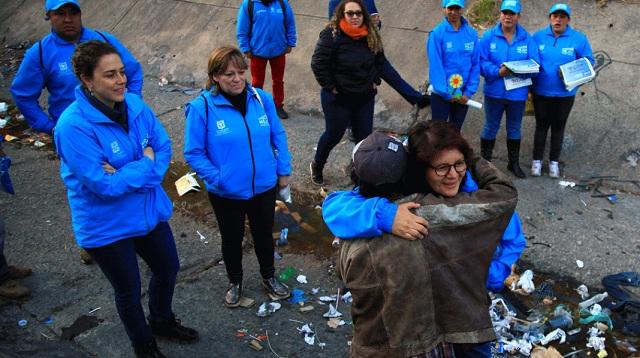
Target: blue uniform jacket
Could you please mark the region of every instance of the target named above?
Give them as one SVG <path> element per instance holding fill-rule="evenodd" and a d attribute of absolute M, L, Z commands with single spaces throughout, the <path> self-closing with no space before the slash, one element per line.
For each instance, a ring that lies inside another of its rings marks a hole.
<path fill-rule="evenodd" d="M 71 59 L 77 44 L 63 40 L 53 31 L 39 42 L 28 49 L 11 86 L 11 92 L 16 104 L 32 128 L 39 132 L 51 133 L 61 113 L 75 100 L 74 88 L 80 84 L 72 69 Z M 110 44 L 114 46 L 121 56 L 127 78 L 127 87 L 129 92 L 141 95 L 143 83 L 143 71 L 141 65 L 125 47 L 112 35 L 101 31 Z M 79 43 L 94 40 L 104 41 L 103 37 L 94 30 L 83 27 Z M 46 86 L 48 93 L 48 116 L 37 103 L 42 91 Z M 40 60 L 40 55 L 42 55 L 43 69 Z"/>
<path fill-rule="evenodd" d="M 76 99 L 61 115 L 54 134 L 54 141 L 61 159 L 61 175 L 66 187 L 76 241 L 80 247 L 87 248 L 101 247 L 124 238 L 146 235 L 160 222 L 169 220 L 172 213 L 172 203 L 160 184 L 171 159 L 171 143 L 163 127 L 151 110 L 138 95 L 126 93 L 125 100 L 127 105 L 129 129 L 128 133 L 118 124 L 112 121 L 90 103 L 79 86 L 75 89 Z M 143 154 L 143 149 L 150 145 L 156 154 L 153 162 Z M 114 174 L 106 174 L 102 167 L 102 162 L 107 162 L 117 170 Z"/>
<path fill-rule="evenodd" d="M 533 37 L 538 47 L 541 69 L 540 73 L 533 85 L 533 91 L 535 94 L 549 97 L 566 97 L 575 96 L 578 86 L 571 91 L 567 91 L 563 81 L 558 74 L 560 65 L 568 63 L 580 58 L 585 57 L 590 60 L 592 64 L 595 64 L 591 47 L 586 35 L 567 26 L 566 31 L 557 38 L 554 35 L 550 25 L 534 33 Z"/>
<path fill-rule="evenodd" d="M 287 47 L 296 47 L 296 37 L 297 39 L 294 15 L 288 1 L 284 0 L 285 8 L 285 14 L 282 13 L 282 9 L 278 0 L 271 1 L 268 5 L 264 5 L 260 0 L 243 0 L 238 12 L 237 29 L 237 38 L 239 46 L 242 52 L 251 52 L 253 55 L 264 58 L 275 58 L 285 53 Z M 250 18 L 248 12 L 248 1 L 253 1 L 254 5 L 253 12 L 253 24 L 250 23 Z"/>
<path fill-rule="evenodd" d="M 333 234 L 342 239 L 348 240 L 350 239 L 376 237 L 392 231 L 392 227 L 398 205 L 385 198 L 376 197 L 368 198 L 361 196 L 357 188 L 352 191 L 337 191 L 329 194 L 323 203 L 322 208 L 323 219 Z M 518 260 L 526 244 L 518 214 L 514 213 L 494 253 L 489 269 L 486 286 L 491 291 L 502 291 L 504 279 L 510 274 L 512 265 Z M 460 188 L 460 192 L 472 192 L 479 189 L 468 171 Z"/>
<path fill-rule="evenodd" d="M 367 10 L 370 14 L 378 14 L 378 11 L 374 0 L 363 0 L 363 2 Z M 329 1 L 328 10 L 328 18 L 331 19 L 335 10 L 340 2 L 342 0 L 331 0 Z"/>
<path fill-rule="evenodd" d="M 476 93 L 479 83 L 480 71 L 478 41 L 478 34 L 469 24 L 465 18 L 461 19 L 462 25 L 456 32 L 446 18 L 436 26 L 428 37 L 426 47 L 429 64 L 429 81 L 433 85 L 435 93 L 447 100 L 451 99 L 455 95 L 465 95 L 470 98 Z M 461 75 L 463 81 L 462 86 L 456 89 L 450 83 L 450 79 L 455 74 Z"/>
<path fill-rule="evenodd" d="M 229 199 L 247 199 L 273 188 L 276 184 L 277 176 L 286 176 L 291 174 L 290 155 L 288 149 L 285 131 L 275 111 L 275 105 L 271 95 L 247 85 L 247 110 L 245 118 L 229 102 L 222 94 L 213 95 L 209 90 L 204 93 L 208 104 L 208 120 L 205 111 L 205 102 L 202 95 L 190 102 L 185 109 L 186 117 L 184 156 L 188 163 L 204 181 L 209 192 Z"/>
<path fill-rule="evenodd" d="M 499 76 L 499 69 L 504 62 L 533 59 L 540 64 L 536 43 L 525 29 L 521 25 L 517 24 L 516 33 L 510 45 L 501 29 L 501 25 L 499 22 L 495 27 L 484 33 L 479 43 L 480 51 L 481 74 L 485 78 L 484 89 L 484 95 L 489 97 L 514 101 L 524 101 L 528 98 L 529 87 L 522 87 L 507 91 L 504 84 L 504 78 Z M 521 74 L 516 76 L 524 78 L 537 76 L 537 74 Z"/>

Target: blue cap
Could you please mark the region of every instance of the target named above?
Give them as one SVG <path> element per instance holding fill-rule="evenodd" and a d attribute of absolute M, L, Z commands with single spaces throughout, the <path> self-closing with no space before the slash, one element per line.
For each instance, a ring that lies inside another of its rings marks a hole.
<path fill-rule="evenodd" d="M 460 8 L 464 8 L 464 0 L 443 0 L 442 2 L 442 6 L 443 8 L 447 8 L 453 6 L 459 6 Z"/>
<path fill-rule="evenodd" d="M 519 14 L 521 11 L 521 5 L 519 0 L 503 0 L 500 9 L 501 12 L 506 11 L 510 11 L 514 13 Z"/>
<path fill-rule="evenodd" d="M 571 14 L 571 10 L 569 6 L 569 5 L 562 3 L 556 3 L 550 8 L 549 15 L 550 15 L 558 11 L 562 11 L 566 13 L 570 18 Z"/>
<path fill-rule="evenodd" d="M 71 4 L 75 6 L 79 9 L 81 9 L 79 4 L 77 0 L 46 0 L 45 5 L 45 13 L 47 13 L 50 11 L 54 11 L 66 4 Z"/>

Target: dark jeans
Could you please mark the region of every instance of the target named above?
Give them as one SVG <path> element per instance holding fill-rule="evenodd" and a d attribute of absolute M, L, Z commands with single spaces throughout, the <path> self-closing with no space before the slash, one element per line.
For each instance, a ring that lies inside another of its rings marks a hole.
<path fill-rule="evenodd" d="M 506 124 L 507 138 L 515 140 L 521 139 L 521 124 L 525 108 L 526 101 L 516 101 L 485 96 L 484 101 L 485 120 L 484 127 L 481 138 L 491 140 L 495 140 L 499 130 L 503 115 L 506 113 Z"/>
<path fill-rule="evenodd" d="M 242 257 L 242 245 L 245 229 L 245 217 L 248 216 L 250 228 L 254 244 L 254 248 L 260 267 L 260 272 L 263 279 L 268 279 L 274 276 L 275 271 L 274 264 L 274 244 L 272 234 L 276 193 L 276 187 L 246 200 L 224 198 L 209 192 L 209 198 L 216 216 L 222 239 L 222 253 L 229 280 L 233 283 L 241 283 L 243 278 Z"/>
<path fill-rule="evenodd" d="M 353 96 L 342 94 L 334 95 L 330 90 L 321 89 L 321 102 L 325 120 L 325 132 L 320 136 L 314 160 L 319 166 L 324 166 L 331 151 L 341 140 L 348 125 L 350 124 L 356 141 L 356 143 L 364 139 L 372 132 L 373 124 L 373 117 L 375 98 L 375 91 L 371 95 Z"/>
<path fill-rule="evenodd" d="M 0 284 L 8 279 L 9 279 L 9 275 L 8 266 L 7 262 L 3 253 L 4 251 L 4 245 L 6 233 L 5 232 L 5 228 L 4 221 L 2 217 L 0 217 Z"/>
<path fill-rule="evenodd" d="M 102 247 L 86 249 L 106 276 L 114 289 L 116 307 L 121 320 L 130 339 L 134 345 L 144 344 L 154 338 L 145 319 L 141 303 L 141 285 L 140 274 L 136 253 L 147 263 L 152 272 L 148 293 L 150 319 L 155 322 L 169 319 L 173 315 L 172 308 L 172 301 L 176 278 L 179 268 L 179 262 L 172 232 L 168 222 L 160 222 L 147 236 L 135 237 L 120 240 Z"/>
<path fill-rule="evenodd" d="M 440 96 L 432 92 L 431 99 L 432 120 L 449 122 L 460 132 L 468 110 L 468 105 L 456 103 L 452 103 Z"/>
<path fill-rule="evenodd" d="M 575 96 L 565 97 L 550 97 L 534 95 L 533 100 L 535 114 L 536 124 L 534 139 L 533 160 L 542 160 L 543 158 L 547 134 L 550 128 L 551 132 L 549 160 L 558 162 L 560 157 L 564 136 L 565 126 L 573 105 Z"/>
<path fill-rule="evenodd" d="M 640 287 L 640 274 L 636 272 L 623 272 L 617 274 L 605 276 L 602 280 L 602 283 L 609 295 L 611 301 L 615 302 L 615 305 L 610 308 L 617 310 L 623 309 L 626 304 L 634 305 L 640 310 L 640 297 L 623 288 L 624 286 L 629 287 Z"/>

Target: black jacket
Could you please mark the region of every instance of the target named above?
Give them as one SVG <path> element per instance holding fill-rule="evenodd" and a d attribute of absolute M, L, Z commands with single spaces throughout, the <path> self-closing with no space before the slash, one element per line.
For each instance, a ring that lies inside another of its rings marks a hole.
<path fill-rule="evenodd" d="M 379 85 L 385 59 L 383 52 L 375 54 L 369 49 L 366 37 L 355 40 L 338 30 L 335 39 L 332 33 L 332 28 L 328 27 L 321 32 L 312 57 L 311 68 L 319 84 L 324 88 L 330 90 L 334 88 L 341 94 L 354 94 L 361 95 L 374 93 L 374 84 Z"/>

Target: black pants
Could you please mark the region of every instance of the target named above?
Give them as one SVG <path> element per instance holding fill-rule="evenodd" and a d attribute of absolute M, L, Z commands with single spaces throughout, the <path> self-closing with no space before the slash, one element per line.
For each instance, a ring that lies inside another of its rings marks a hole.
<path fill-rule="evenodd" d="M 534 140 L 533 160 L 542 160 L 543 158 L 547 134 L 551 127 L 551 136 L 549 157 L 550 161 L 559 161 L 563 143 L 565 126 L 574 102 L 575 96 L 565 97 L 550 97 L 534 95 L 533 100 L 535 113 L 536 125 Z"/>
<path fill-rule="evenodd" d="M 2 217 L 0 217 L 0 283 L 4 282 L 10 278 L 9 274 L 8 265 L 5 257 L 3 253 L 4 248 L 5 236 L 5 230 L 4 221 Z"/>
<path fill-rule="evenodd" d="M 347 95 L 343 94 L 335 95 L 329 90 L 321 89 L 321 102 L 325 118 L 325 131 L 319 139 L 314 160 L 319 166 L 324 166 L 331 151 L 341 140 L 347 127 L 350 125 L 357 143 L 367 137 L 372 132 L 375 97 L 375 91 L 369 94 L 357 95 Z"/>
<path fill-rule="evenodd" d="M 276 187 L 246 200 L 224 198 L 209 192 L 209 198 L 215 214 L 221 234 L 223 258 L 230 283 L 241 283 L 243 278 L 242 259 L 242 245 L 245 229 L 245 217 L 248 216 L 250 229 L 253 237 L 255 251 L 260 267 L 260 272 L 263 279 L 273 278 L 275 272 L 274 263 L 274 245 L 272 234 L 276 193 Z"/>

